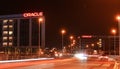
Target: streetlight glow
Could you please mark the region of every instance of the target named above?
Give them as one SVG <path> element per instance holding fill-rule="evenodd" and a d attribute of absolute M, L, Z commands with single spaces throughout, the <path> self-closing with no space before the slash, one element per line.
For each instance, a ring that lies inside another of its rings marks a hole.
<path fill-rule="evenodd" d="M 64 30 L 62 30 L 61 33 L 63 34 L 67 31 Z"/>
<path fill-rule="evenodd" d="M 41 18 L 43 17 L 39 18 L 39 23 L 42 22 L 43 22 L 43 18 Z"/>
<path fill-rule="evenodd" d="M 73 36 L 70 36 L 71 41 L 73 38 Z"/>
<path fill-rule="evenodd" d="M 116 19 L 119 20 L 120 20 L 120 15 L 116 16 Z"/>
<path fill-rule="evenodd" d="M 116 29 L 112 29 L 111 32 L 111 33 L 115 35 L 116 33 Z"/>

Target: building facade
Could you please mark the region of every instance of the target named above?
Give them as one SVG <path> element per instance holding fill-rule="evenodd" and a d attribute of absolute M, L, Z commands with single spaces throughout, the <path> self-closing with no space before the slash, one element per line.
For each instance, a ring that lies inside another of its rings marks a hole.
<path fill-rule="evenodd" d="M 4 15 L 0 16 L 0 21 L 1 31 L 0 29 L 1 33 L 0 33 L 1 35 L 1 47 L 24 47 L 22 48 L 28 47 L 35 48 L 39 47 L 40 48 L 44 48 L 45 46 L 45 18 L 42 12 L 35 12 L 33 13 L 28 13 L 18 14 L 8 15 Z"/>

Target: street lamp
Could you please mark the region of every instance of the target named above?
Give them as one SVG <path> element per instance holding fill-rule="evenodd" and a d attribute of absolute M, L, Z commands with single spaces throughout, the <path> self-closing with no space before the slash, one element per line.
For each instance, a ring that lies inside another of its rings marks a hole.
<path fill-rule="evenodd" d="M 116 56 L 115 50 L 116 52 L 115 47 L 115 43 L 116 45 L 115 41 L 116 29 L 112 29 L 111 32 L 114 36 L 114 53 Z"/>
<path fill-rule="evenodd" d="M 73 38 L 73 36 L 70 36 L 71 41 Z"/>
<path fill-rule="evenodd" d="M 41 16 L 38 20 L 39 22 L 39 27 L 38 34 L 39 32 L 38 37 L 38 47 L 40 53 L 40 39 L 41 33 L 40 35 L 41 30 L 41 26 L 40 25 L 43 21 L 43 18 Z"/>
<path fill-rule="evenodd" d="M 73 36 L 70 36 L 70 51 L 72 54 L 72 46 Z"/>
<path fill-rule="evenodd" d="M 63 29 L 62 31 L 61 29 L 62 36 L 62 50 L 64 45 L 63 44 L 64 44 L 63 41 L 63 35 L 67 32 Z"/>
<path fill-rule="evenodd" d="M 70 45 L 72 48 L 73 37 L 74 36 L 70 36 Z"/>
<path fill-rule="evenodd" d="M 119 33 L 119 56 L 120 54 L 120 15 L 119 15 L 117 16 L 116 17 L 117 21 L 118 19 L 118 23 Z"/>
<path fill-rule="evenodd" d="M 82 37 L 78 36 L 79 44 L 78 44 L 80 49 L 82 49 L 81 44 L 81 38 Z"/>

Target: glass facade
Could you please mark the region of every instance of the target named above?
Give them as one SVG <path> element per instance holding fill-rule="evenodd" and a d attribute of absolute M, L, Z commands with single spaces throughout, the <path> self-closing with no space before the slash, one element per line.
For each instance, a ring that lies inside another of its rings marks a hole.
<path fill-rule="evenodd" d="M 1 20 L 3 21 L 2 28 L 2 46 L 12 46 L 13 42 L 13 41 L 14 40 L 9 38 L 13 38 L 13 30 L 14 32 L 13 27 L 9 27 L 9 26 L 13 26 L 14 25 L 14 21 L 10 19 L 7 20 Z"/>
<path fill-rule="evenodd" d="M 31 16 L 25 17 L 21 15 L 23 14 L 18 14 L 20 15 L 10 15 L 0 16 L 0 24 L 1 28 L 0 29 L 1 45 L 3 47 L 7 47 L 5 46 L 12 47 L 10 46 L 15 47 L 38 47 L 40 43 L 41 48 L 42 47 L 45 47 L 45 21 L 44 16 L 32 16 L 30 17 Z M 40 25 L 39 18 L 42 17 L 44 20 Z"/>

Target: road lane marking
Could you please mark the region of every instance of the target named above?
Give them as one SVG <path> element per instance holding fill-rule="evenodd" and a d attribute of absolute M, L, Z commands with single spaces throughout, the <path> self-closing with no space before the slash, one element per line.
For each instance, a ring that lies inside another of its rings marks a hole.
<path fill-rule="evenodd" d="M 109 67 L 111 65 L 109 64 L 104 64 L 101 66 L 105 67 Z"/>
<path fill-rule="evenodd" d="M 33 58 L 31 59 L 27 59 L 15 60 L 6 60 L 0 61 L 0 63 L 4 63 L 17 62 L 23 62 L 30 61 L 43 60 L 50 60 L 55 58 Z"/>

